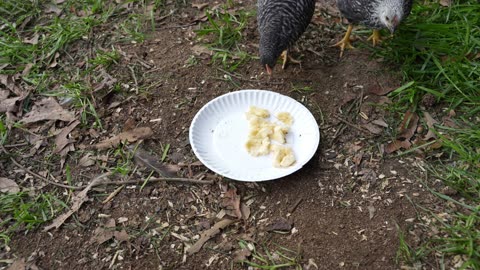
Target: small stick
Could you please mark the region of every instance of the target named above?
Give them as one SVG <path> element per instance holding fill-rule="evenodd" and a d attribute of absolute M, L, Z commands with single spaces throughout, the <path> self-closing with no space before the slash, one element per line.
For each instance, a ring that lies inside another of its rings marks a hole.
<path fill-rule="evenodd" d="M 119 186 L 117 189 L 116 189 L 101 203 L 105 204 L 111 200 L 126 186 L 124 185 Z"/>
<path fill-rule="evenodd" d="M 302 202 L 303 198 L 299 198 L 295 203 L 289 210 L 288 213 L 292 214 L 296 209 L 301 202 Z"/>
<path fill-rule="evenodd" d="M 22 165 L 17 162 L 16 160 L 11 157 L 10 159 L 15 165 L 24 170 L 30 174 L 36 177 L 49 184 L 57 186 L 74 190 L 79 190 L 84 189 L 88 185 L 78 186 L 72 186 L 54 182 L 49 180 L 42 176 L 28 169 Z M 148 182 L 159 182 L 163 181 L 170 182 L 188 183 L 197 184 L 213 184 L 214 180 L 200 180 L 185 178 L 150 178 Z M 135 184 L 141 182 L 138 180 L 129 180 L 125 181 L 107 181 L 99 183 L 94 183 L 93 187 L 101 185 L 116 185 Z M 0 147 L 6 154 L 10 154 L 1 144 Z"/>
<path fill-rule="evenodd" d="M 368 133 L 367 131 L 352 123 L 335 114 L 332 116 L 337 119 L 351 127 L 356 129 L 362 132 L 367 133 Z"/>

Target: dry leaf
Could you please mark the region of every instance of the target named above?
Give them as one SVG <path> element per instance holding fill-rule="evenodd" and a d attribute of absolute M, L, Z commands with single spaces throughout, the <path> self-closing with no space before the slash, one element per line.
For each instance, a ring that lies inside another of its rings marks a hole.
<path fill-rule="evenodd" d="M 72 202 L 72 206 L 70 210 L 54 219 L 52 223 L 44 228 L 44 232 L 48 231 L 54 228 L 58 229 L 70 216 L 79 210 L 83 203 L 87 201 L 88 199 L 87 193 L 93 186 L 100 182 L 106 177 L 112 174 L 110 173 L 106 173 L 97 177 L 86 187 L 80 192 L 73 197 Z"/>
<path fill-rule="evenodd" d="M 85 148 L 102 150 L 117 146 L 119 144 L 125 141 L 133 142 L 151 137 L 154 134 L 150 127 L 140 127 L 129 131 L 123 132 L 111 138 L 105 140 L 97 144 L 89 146 L 85 146 Z"/>
<path fill-rule="evenodd" d="M 57 153 L 64 149 L 65 146 L 75 141 L 73 140 L 69 140 L 67 137 L 80 122 L 81 121 L 75 120 L 75 121 L 71 123 L 67 126 L 62 129 L 55 139 L 55 144 L 56 146 L 53 153 Z"/>
<path fill-rule="evenodd" d="M 378 118 L 380 119 L 373 120 L 371 123 L 382 127 L 388 128 L 388 124 L 382 119 Z"/>
<path fill-rule="evenodd" d="M 248 220 L 248 219 L 250 216 L 251 212 L 250 207 L 243 203 L 242 202 L 240 207 L 241 209 L 241 215 L 244 220 Z"/>
<path fill-rule="evenodd" d="M 24 123 L 32 123 L 45 120 L 59 120 L 63 121 L 68 122 L 75 120 L 74 114 L 62 108 L 58 103 L 53 97 L 49 97 L 36 102 L 31 111 L 25 115 L 25 116 L 21 121 Z"/>
<path fill-rule="evenodd" d="M 378 126 L 371 123 L 367 123 L 363 125 L 361 125 L 373 134 L 378 135 L 383 133 L 383 129 L 379 128 Z"/>
<path fill-rule="evenodd" d="M 238 250 L 234 252 L 233 257 L 234 255 L 233 261 L 238 263 L 239 262 L 243 262 L 247 260 L 251 255 L 251 251 L 247 248 L 243 248 L 243 249 Z"/>
<path fill-rule="evenodd" d="M 100 245 L 109 240 L 114 236 L 114 231 L 103 228 L 97 228 L 96 230 L 95 228 L 94 234 L 90 240 L 90 243 L 94 243 L 95 242 L 99 245 Z"/>
<path fill-rule="evenodd" d="M 180 169 L 180 167 L 176 165 L 162 164 L 157 157 L 150 154 L 146 151 L 141 148 L 131 145 L 127 147 L 130 151 L 130 152 L 134 153 L 134 160 L 137 164 L 142 165 L 154 171 L 163 176 L 168 177 L 174 177 Z"/>
<path fill-rule="evenodd" d="M 439 2 L 441 6 L 448 7 L 452 5 L 452 0 L 440 0 Z"/>
<path fill-rule="evenodd" d="M 61 10 L 58 6 L 51 4 L 46 7 L 45 12 L 47 14 L 51 13 L 55 13 L 58 17 L 62 12 L 62 8 Z"/>
<path fill-rule="evenodd" d="M 91 166 L 95 164 L 95 159 L 91 158 L 92 154 L 90 153 L 88 153 L 80 159 L 78 163 L 79 166 L 82 167 L 87 167 Z"/>
<path fill-rule="evenodd" d="M 192 7 L 201 10 L 208 6 L 210 4 L 206 3 L 199 3 L 195 4 L 197 3 L 192 3 Z"/>
<path fill-rule="evenodd" d="M 16 112 L 18 108 L 17 106 L 17 102 L 20 100 L 25 99 L 21 97 L 13 97 L 15 98 L 1 99 L 0 100 L 0 113 L 9 112 Z"/>
<path fill-rule="evenodd" d="M 66 159 L 68 153 L 74 151 L 75 151 L 75 146 L 74 148 L 73 144 L 69 144 L 63 149 L 59 152 L 61 158 L 60 163 L 60 169 L 63 169 Z"/>
<path fill-rule="evenodd" d="M 410 111 L 407 111 L 405 114 L 401 124 L 399 127 L 399 134 L 397 135 L 397 139 L 399 139 L 410 140 L 414 134 L 417 128 L 419 118 L 417 114 Z"/>
<path fill-rule="evenodd" d="M 287 220 L 284 218 L 277 218 L 270 224 L 266 227 L 266 230 L 269 231 L 280 231 L 289 232 L 292 228 L 292 222 Z"/>
<path fill-rule="evenodd" d="M 428 141 L 428 140 L 433 138 L 436 139 L 437 137 L 433 130 L 434 130 L 434 125 L 438 123 L 428 112 L 424 112 L 423 115 L 424 115 L 424 119 L 428 128 L 428 132 L 427 133 L 424 137 L 423 140 Z"/>
<path fill-rule="evenodd" d="M 240 196 L 237 194 L 236 189 L 229 189 L 224 195 L 223 206 L 228 210 L 234 211 L 233 212 L 233 216 L 237 217 L 238 219 L 242 218 L 242 213 L 240 207 Z"/>
<path fill-rule="evenodd" d="M 367 208 L 369 213 L 369 219 L 373 219 L 373 218 L 375 214 L 376 209 L 375 208 L 373 205 L 369 205 Z"/>
<path fill-rule="evenodd" d="M 18 259 L 6 270 L 26 270 L 28 266 L 27 265 L 24 258 L 20 258 L 22 259 Z"/>
<path fill-rule="evenodd" d="M 379 84 L 378 83 L 374 86 L 372 86 L 369 90 L 368 88 L 368 93 L 370 93 L 378 96 L 382 96 L 386 95 L 391 92 L 395 90 L 397 88 L 391 87 L 383 87 Z"/>
<path fill-rule="evenodd" d="M 39 35 L 37 32 L 32 38 L 26 39 L 28 38 L 24 39 L 23 38 L 23 43 L 25 43 L 33 45 L 37 45 L 39 40 Z"/>
<path fill-rule="evenodd" d="M 1 177 L 0 178 L 0 192 L 7 193 L 16 193 L 20 191 L 20 189 L 17 183 L 13 180 L 7 178 Z"/>
<path fill-rule="evenodd" d="M 200 238 L 196 243 L 189 248 L 187 249 L 187 253 L 192 254 L 197 253 L 208 240 L 212 238 L 219 233 L 220 233 L 221 230 L 234 223 L 236 221 L 228 219 L 225 219 L 220 221 L 213 225 L 213 227 L 201 233 Z"/>
<path fill-rule="evenodd" d="M 199 56 L 203 54 L 210 55 L 212 55 L 212 51 L 207 48 L 207 47 L 200 45 L 194 45 L 191 49 L 193 54 Z"/>
<path fill-rule="evenodd" d="M 121 243 L 122 242 L 127 242 L 129 239 L 129 234 L 125 231 L 127 230 L 123 229 L 120 231 L 116 231 L 114 232 L 114 236 L 117 240 L 118 241 Z"/>
<path fill-rule="evenodd" d="M 385 153 L 389 154 L 395 152 L 400 149 L 408 149 L 411 147 L 411 143 L 409 141 L 405 140 L 396 140 L 392 142 L 387 144 L 385 147 Z"/>
<path fill-rule="evenodd" d="M 15 82 L 15 80 L 13 76 L 12 75 L 8 75 L 0 74 L 0 84 L 2 84 L 7 88 L 5 89 L 9 90 L 18 96 L 26 96 L 26 91 L 23 91 Z"/>

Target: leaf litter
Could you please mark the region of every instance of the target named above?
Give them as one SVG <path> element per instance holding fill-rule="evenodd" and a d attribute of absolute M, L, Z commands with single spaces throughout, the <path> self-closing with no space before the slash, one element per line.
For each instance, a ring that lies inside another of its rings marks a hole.
<path fill-rule="evenodd" d="M 69 122 L 76 120 L 75 116 L 72 112 L 68 111 L 63 108 L 58 103 L 53 97 L 49 97 L 41 100 L 34 103 L 32 110 L 25 115 L 21 121 L 26 124 L 33 123 L 46 120 L 58 120 L 62 121 Z"/>
<path fill-rule="evenodd" d="M 5 193 L 16 193 L 20 191 L 20 189 L 17 183 L 13 180 L 7 178 L 1 177 L 0 178 L 0 192 Z"/>
<path fill-rule="evenodd" d="M 43 231 L 48 231 L 54 228 L 58 229 L 68 218 L 79 210 L 83 203 L 89 199 L 87 194 L 91 189 L 93 187 L 98 183 L 104 180 L 104 178 L 108 177 L 112 173 L 106 173 L 97 177 L 90 182 L 82 191 L 75 195 L 72 199 L 72 205 L 70 209 L 65 213 L 55 218 L 51 224 L 45 227 Z"/>

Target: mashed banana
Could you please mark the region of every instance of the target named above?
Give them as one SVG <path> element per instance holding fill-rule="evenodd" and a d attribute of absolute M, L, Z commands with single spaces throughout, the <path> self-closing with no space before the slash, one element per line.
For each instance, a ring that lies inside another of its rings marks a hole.
<path fill-rule="evenodd" d="M 278 119 L 287 126 L 277 123 L 272 123 L 267 119 L 271 116 L 267 110 L 253 106 L 251 106 L 246 114 L 246 116 L 250 123 L 250 130 L 248 139 L 245 145 L 248 152 L 253 156 L 259 156 L 266 155 L 273 153 L 274 160 L 273 165 L 276 167 L 288 167 L 295 163 L 295 157 L 291 148 L 282 145 L 286 143 L 286 137 L 293 122 L 293 117 L 287 112 L 282 112 L 277 114 Z M 281 144 L 274 144 L 270 141 L 274 141 Z"/>

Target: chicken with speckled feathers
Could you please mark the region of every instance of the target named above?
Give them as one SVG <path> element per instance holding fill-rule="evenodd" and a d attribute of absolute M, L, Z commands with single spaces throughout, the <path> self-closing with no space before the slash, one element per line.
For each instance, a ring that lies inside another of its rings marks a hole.
<path fill-rule="evenodd" d="M 260 52 L 260 62 L 265 69 L 267 74 L 271 75 L 278 58 L 282 55 L 283 60 L 282 69 L 284 69 L 288 59 L 292 62 L 298 62 L 288 55 L 289 48 L 299 39 L 306 29 L 312 19 L 315 8 L 315 0 L 258 0 L 257 6 L 258 8 L 258 29 L 260 36 L 259 50 Z"/>
<path fill-rule="evenodd" d="M 379 29 L 388 29 L 392 35 L 399 25 L 410 13 L 413 0 L 337 0 L 337 6 L 343 16 L 348 20 L 349 24 L 347 31 L 343 39 L 334 45 L 340 47 L 341 51 L 340 56 L 342 56 L 345 48 L 350 49 L 354 47 L 350 44 L 350 36 L 353 29 L 352 24 L 360 24 L 373 29 L 373 33 L 367 40 L 371 40 L 374 46 L 381 41 Z"/>

